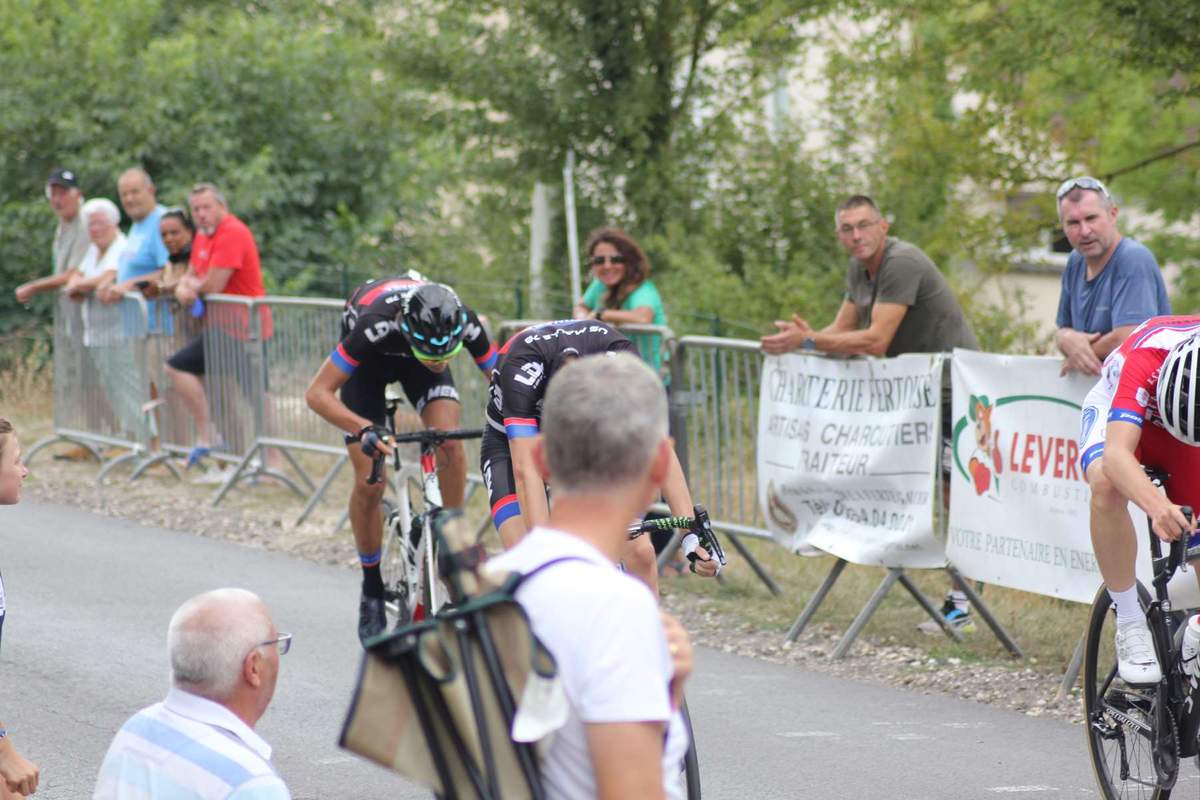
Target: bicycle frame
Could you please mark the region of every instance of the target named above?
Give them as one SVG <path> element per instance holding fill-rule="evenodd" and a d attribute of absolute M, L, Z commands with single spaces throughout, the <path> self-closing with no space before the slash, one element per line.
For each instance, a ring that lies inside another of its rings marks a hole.
<path fill-rule="evenodd" d="M 390 400 L 387 407 L 387 421 L 392 445 L 416 442 L 420 447 L 419 461 L 421 474 L 422 495 L 425 507 L 419 516 L 421 525 L 420 560 L 423 564 L 423 579 L 428 582 L 429 606 L 425 611 L 431 615 L 444 604 L 445 598 L 440 597 L 438 587 L 437 550 L 432 529 L 432 519 L 443 507 L 443 499 L 438 480 L 436 465 L 436 449 L 447 441 L 482 437 L 483 429 L 464 429 L 449 431 L 434 429 L 426 429 L 398 435 L 395 431 L 394 417 L 397 406 Z M 384 457 L 380 456 L 374 463 L 367 483 L 378 483 L 382 476 Z M 394 474 L 399 476 L 402 465 L 399 450 L 394 448 L 392 456 Z M 396 486 L 396 492 L 405 492 L 405 486 Z M 421 586 L 419 582 L 416 587 L 419 598 Z"/>

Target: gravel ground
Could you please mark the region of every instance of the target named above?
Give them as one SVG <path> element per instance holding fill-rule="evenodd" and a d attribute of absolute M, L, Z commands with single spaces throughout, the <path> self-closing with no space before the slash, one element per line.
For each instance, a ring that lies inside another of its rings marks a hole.
<path fill-rule="evenodd" d="M 671 591 L 672 584 L 690 577 L 664 578 L 664 606 L 680 616 L 696 643 L 728 652 L 864 681 L 945 694 L 1020 711 L 1033 716 L 1050 716 L 1081 724 L 1084 717 L 1078 691 L 1060 703 L 1055 701 L 1061 675 L 1040 671 L 1034 663 L 993 664 L 975 663 L 956 658 L 934 658 L 920 648 L 882 643 L 861 636 L 847 657 L 836 661 L 829 658 L 842 633 L 832 625 L 812 624 L 795 644 L 785 645 L 779 632 L 762 630 L 735 619 L 719 615 L 705 597 Z M 357 559 L 349 532 L 332 533 L 342 509 L 340 501 L 323 503 L 308 521 L 296 528 L 293 523 L 302 506 L 291 494 L 273 485 L 252 486 L 236 492 L 216 509 L 209 504 L 216 487 L 151 475 L 131 484 L 124 481 L 125 473 L 105 487 L 95 485 L 96 463 L 59 461 L 46 451 L 35 458 L 25 496 L 76 507 L 153 526 L 186 531 L 263 548 L 288 552 L 316 562 L 356 569 Z M 976 636 L 989 636 L 981 624 Z M 329 497 L 341 497 L 335 488 Z"/>

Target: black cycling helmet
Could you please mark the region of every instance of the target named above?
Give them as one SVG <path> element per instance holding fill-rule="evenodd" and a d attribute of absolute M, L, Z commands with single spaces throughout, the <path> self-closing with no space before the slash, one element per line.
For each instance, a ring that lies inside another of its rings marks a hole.
<path fill-rule="evenodd" d="M 427 283 L 418 287 L 403 299 L 396 321 L 401 332 L 418 358 L 436 361 L 448 360 L 462 348 L 467 316 L 463 305 L 453 290 L 443 284 Z"/>
<path fill-rule="evenodd" d="M 1156 393 L 1159 414 L 1163 422 L 1163 427 L 1177 439 L 1191 446 L 1200 446 L 1200 379 L 1200 334 L 1195 334 L 1174 346 L 1168 354 L 1161 368 Z"/>

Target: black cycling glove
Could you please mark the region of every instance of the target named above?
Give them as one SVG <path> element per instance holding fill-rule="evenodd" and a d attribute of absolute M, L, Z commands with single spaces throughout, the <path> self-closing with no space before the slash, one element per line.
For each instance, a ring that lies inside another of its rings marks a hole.
<path fill-rule="evenodd" d="M 384 426 L 370 425 L 361 429 L 357 435 L 362 451 L 371 458 L 379 458 L 384 454 L 377 448 L 380 443 L 391 444 L 391 434 Z"/>

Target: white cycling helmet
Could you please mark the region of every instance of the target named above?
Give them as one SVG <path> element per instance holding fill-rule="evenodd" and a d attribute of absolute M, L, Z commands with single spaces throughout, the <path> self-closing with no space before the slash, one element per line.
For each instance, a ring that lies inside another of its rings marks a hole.
<path fill-rule="evenodd" d="M 1200 376 L 1200 334 L 1195 334 L 1175 345 L 1168 354 L 1161 368 L 1156 393 L 1158 409 L 1165 428 L 1177 439 L 1191 446 L 1200 446 Z"/>

